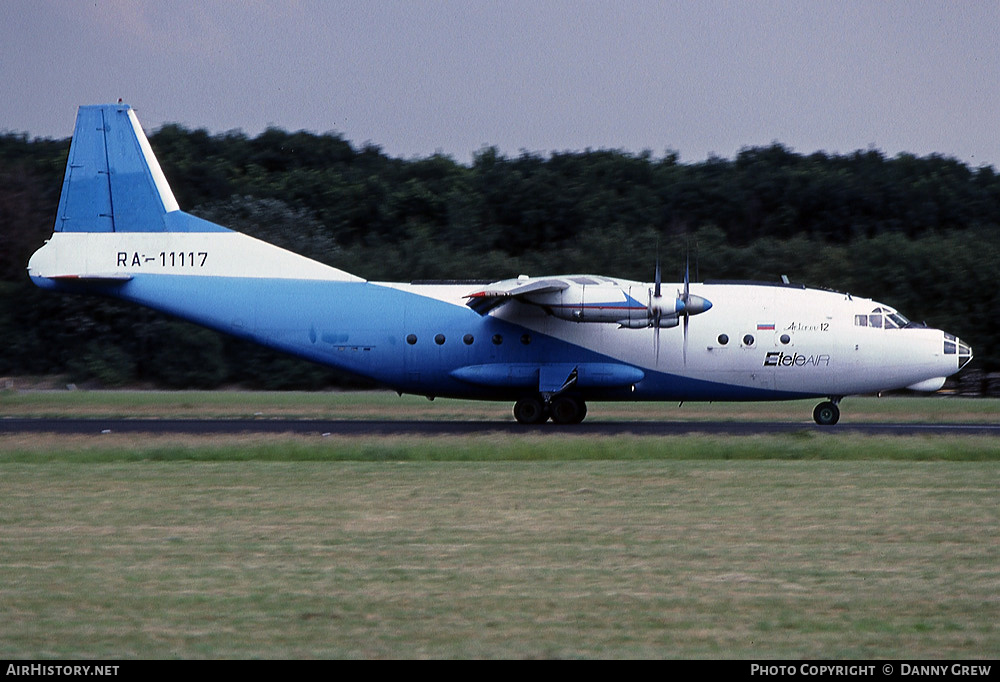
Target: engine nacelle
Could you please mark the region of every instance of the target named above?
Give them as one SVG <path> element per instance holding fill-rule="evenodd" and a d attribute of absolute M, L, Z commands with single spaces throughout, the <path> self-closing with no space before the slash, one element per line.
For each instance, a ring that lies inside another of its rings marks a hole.
<path fill-rule="evenodd" d="M 680 321 L 679 316 L 660 317 L 658 324 L 654 324 L 653 319 L 628 319 L 618 320 L 617 322 L 621 328 L 636 329 L 643 329 L 655 326 L 661 328 L 670 328 L 678 326 Z"/>

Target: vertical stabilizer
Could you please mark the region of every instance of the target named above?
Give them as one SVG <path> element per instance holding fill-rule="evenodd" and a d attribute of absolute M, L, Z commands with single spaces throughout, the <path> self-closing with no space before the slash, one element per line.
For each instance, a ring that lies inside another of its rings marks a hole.
<path fill-rule="evenodd" d="M 112 286 L 116 295 L 131 296 L 133 300 L 190 319 L 201 319 L 201 312 L 182 311 L 173 291 L 156 289 L 154 295 L 137 295 L 137 280 L 163 277 L 216 278 L 216 282 L 266 278 L 347 282 L 365 282 L 361 278 L 181 211 L 132 109 L 127 104 L 80 106 L 60 199 L 54 234 L 29 260 L 28 274 L 39 287 L 73 289 L 80 284 L 100 287 L 105 295 Z"/>
<path fill-rule="evenodd" d="M 178 205 L 131 107 L 120 103 L 119 105 L 80 106 L 68 160 L 55 227 L 55 232 L 167 232 L 166 214 L 178 211 Z"/>

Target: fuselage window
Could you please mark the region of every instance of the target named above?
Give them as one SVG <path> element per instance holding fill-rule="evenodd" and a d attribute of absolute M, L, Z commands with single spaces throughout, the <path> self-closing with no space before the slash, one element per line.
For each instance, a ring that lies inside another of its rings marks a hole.
<path fill-rule="evenodd" d="M 782 334 L 780 338 L 781 343 L 786 345 L 790 343 L 790 336 L 786 334 Z"/>
<path fill-rule="evenodd" d="M 463 342 L 467 345 L 472 345 L 474 341 L 474 338 L 472 334 L 466 334 L 463 338 Z"/>
<path fill-rule="evenodd" d="M 442 334 L 437 334 L 434 338 L 435 343 L 438 345 L 442 345 L 444 344 L 446 339 L 444 335 Z"/>
<path fill-rule="evenodd" d="M 720 334 L 717 339 L 719 344 L 723 346 L 728 344 L 729 340 L 729 339 L 728 335 L 724 334 Z"/>
<path fill-rule="evenodd" d="M 412 345 L 416 344 L 417 340 L 417 336 L 413 334 L 409 334 L 406 338 L 406 342 L 410 345 Z"/>
<path fill-rule="evenodd" d="M 749 334 L 748 334 L 743 337 L 743 341 L 744 345 L 749 346 L 755 345 L 754 344 L 755 340 L 753 336 Z"/>
<path fill-rule="evenodd" d="M 855 316 L 855 326 L 866 327 L 868 326 L 868 316 L 866 315 L 860 314 Z"/>
<path fill-rule="evenodd" d="M 530 344 L 532 339 L 530 335 L 526 333 L 521 336 L 520 340 L 523 345 L 528 345 Z"/>
<path fill-rule="evenodd" d="M 879 314 L 873 314 L 869 316 L 869 326 L 878 328 L 882 328 L 882 316 Z"/>
<path fill-rule="evenodd" d="M 495 334 L 492 338 L 492 343 L 495 345 L 501 345 L 503 341 L 503 338 L 501 334 Z"/>

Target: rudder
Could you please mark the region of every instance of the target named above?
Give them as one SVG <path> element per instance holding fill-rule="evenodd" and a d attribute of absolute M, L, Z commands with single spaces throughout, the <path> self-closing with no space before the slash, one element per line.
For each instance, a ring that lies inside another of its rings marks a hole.
<path fill-rule="evenodd" d="M 162 232 L 171 229 L 165 216 L 180 209 L 132 109 L 128 104 L 80 106 L 68 159 L 54 231 L 59 232 Z"/>

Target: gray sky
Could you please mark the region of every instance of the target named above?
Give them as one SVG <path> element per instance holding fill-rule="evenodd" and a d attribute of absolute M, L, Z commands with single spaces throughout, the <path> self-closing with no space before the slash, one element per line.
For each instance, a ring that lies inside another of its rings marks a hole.
<path fill-rule="evenodd" d="M 364 2 L 227 0 L 0 0 L 0 129 L 47 137 L 69 137 L 78 105 L 124 100 L 134 106 L 147 131 L 171 121 L 217 133 L 236 128 L 254 136 L 270 124 L 287 130 L 336 131 L 357 145 L 372 141 L 390 155 L 408 158 L 442 152 L 465 164 L 483 145 L 496 145 L 505 154 L 608 148 L 679 152 L 682 161 L 699 161 L 711 154 L 730 158 L 743 147 L 780 142 L 800 153 L 878 148 L 891 156 L 901 152 L 950 155 L 974 166 L 1000 164 L 1000 1 L 823 1 L 819 0 L 725 2 L 710 0 L 521 1 L 369 0 Z"/>

